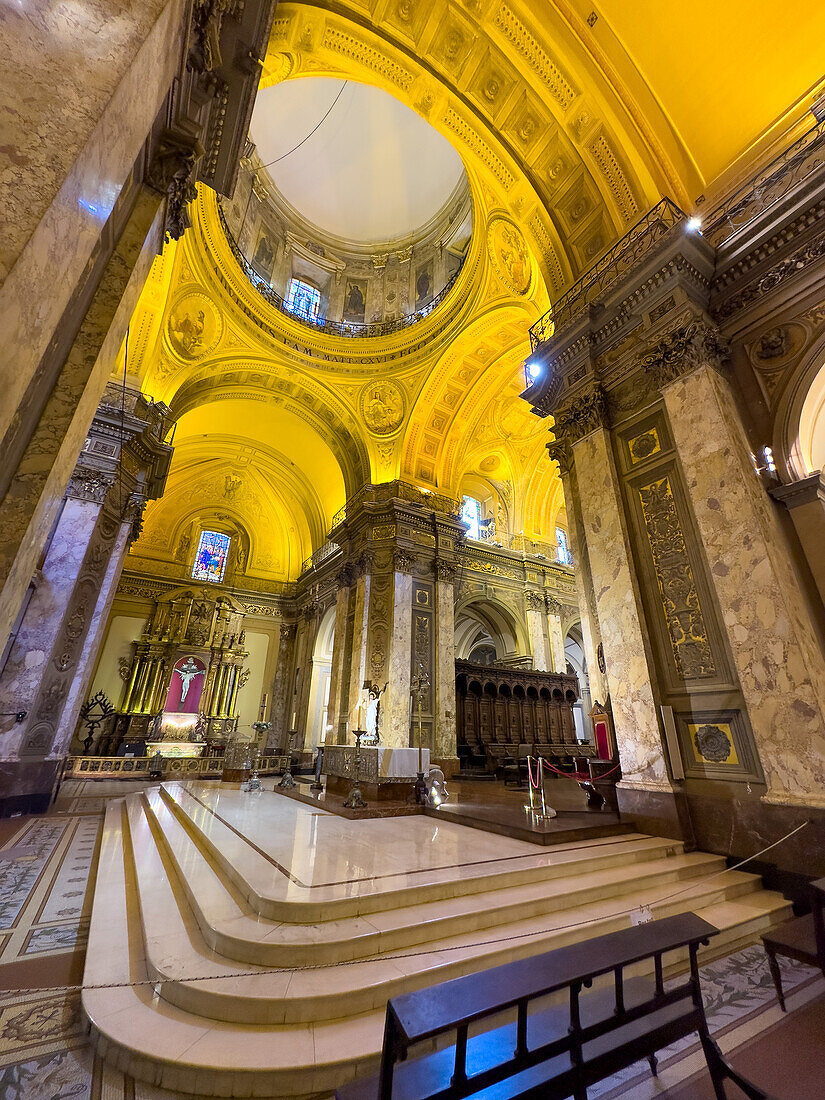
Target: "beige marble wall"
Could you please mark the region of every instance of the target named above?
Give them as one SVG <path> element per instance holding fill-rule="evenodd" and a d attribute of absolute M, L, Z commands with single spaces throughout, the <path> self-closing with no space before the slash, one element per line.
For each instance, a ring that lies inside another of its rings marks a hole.
<path fill-rule="evenodd" d="M 412 601 L 413 579 L 408 573 L 395 572 L 394 579 L 393 625 L 388 666 L 389 685 L 385 697 L 382 742 L 389 747 L 407 747 L 409 742 L 411 657 L 412 645 Z"/>
<path fill-rule="evenodd" d="M 670 789 L 665 764 L 651 681 L 651 670 L 645 643 L 641 605 L 631 560 L 628 537 L 621 507 L 620 488 L 606 431 L 600 428 L 575 444 L 573 449 L 577 479 L 581 490 L 581 508 L 583 531 L 595 592 L 596 612 L 605 655 L 607 684 L 609 688 L 625 787 L 657 790 Z"/>
<path fill-rule="evenodd" d="M 0 255 L 0 324 L 7 350 L 0 365 L 4 401 L 0 407 L 0 438 L 5 433 L 98 242 L 103 227 L 129 175 L 177 69 L 181 48 L 183 0 L 137 0 L 127 5 L 84 0 L 70 6 L 35 0 L 19 10 L 5 6 L 0 39 L 0 69 L 5 75 L 0 92 L 0 130 L 4 135 L 0 155 L 0 201 L 5 227 Z"/>
<path fill-rule="evenodd" d="M 552 671 L 565 674 L 567 665 L 565 654 L 564 637 L 560 615 L 550 613 L 547 617 L 549 632 L 549 641 L 552 658 Z"/>
<path fill-rule="evenodd" d="M 436 653 L 435 670 L 436 676 L 435 695 L 436 711 L 432 755 L 439 759 L 457 759 L 454 617 L 454 586 L 449 580 L 437 579 L 435 586 L 436 614 Z"/>
<path fill-rule="evenodd" d="M 4 499 L 0 503 L 0 640 L 5 640 L 14 621 L 102 395 L 139 294 L 159 245 L 161 233 L 160 199 L 155 193 L 144 190 L 107 268 L 58 381 Z"/>
<path fill-rule="evenodd" d="M 664 391 L 665 403 L 719 602 L 767 782 L 766 801 L 825 806 L 825 666 L 773 507 L 752 466 L 750 450 L 727 383 L 712 369 L 705 367 L 669 385 Z"/>

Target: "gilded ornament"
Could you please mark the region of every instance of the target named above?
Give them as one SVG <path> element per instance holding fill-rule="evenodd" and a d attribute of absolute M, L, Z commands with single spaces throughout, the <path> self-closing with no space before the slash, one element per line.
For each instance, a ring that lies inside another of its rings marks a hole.
<path fill-rule="evenodd" d="M 514 223 L 502 217 L 496 217 L 491 221 L 488 231 L 488 253 L 493 267 L 504 286 L 514 294 L 523 296 L 529 290 L 531 279 L 531 264 L 529 252 L 523 236 Z"/>
<path fill-rule="evenodd" d="M 733 749 L 732 741 L 729 735 L 730 727 L 713 724 L 704 724 L 695 729 L 693 736 L 697 754 L 702 758 L 713 763 L 727 762 L 731 756 Z"/>
<path fill-rule="evenodd" d="M 661 477 L 639 488 L 639 496 L 676 668 L 686 680 L 701 678 L 715 674 L 716 668 L 679 518 L 668 477 Z"/>
<path fill-rule="evenodd" d="M 628 441 L 628 449 L 632 463 L 637 464 L 660 452 L 661 447 L 657 429 L 653 427 Z"/>

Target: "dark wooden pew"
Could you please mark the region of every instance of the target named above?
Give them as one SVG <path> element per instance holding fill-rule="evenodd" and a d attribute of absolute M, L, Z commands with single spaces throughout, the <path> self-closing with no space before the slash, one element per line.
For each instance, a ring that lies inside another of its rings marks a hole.
<path fill-rule="evenodd" d="M 396 997 L 388 1003 L 380 1071 L 376 1076 L 350 1083 L 336 1091 L 336 1100 L 525 1100 L 587 1100 L 587 1087 L 646 1057 L 656 1074 L 656 1051 L 696 1031 L 706 1057 L 717 1097 L 725 1100 L 724 1080 L 732 1079 L 751 1100 L 768 1100 L 767 1095 L 746 1081 L 727 1064 L 709 1034 L 699 984 L 697 952 L 719 930 L 691 912 L 616 932 Z M 689 972 L 666 989 L 663 978 L 663 955 L 686 947 L 690 958 Z M 652 958 L 653 973 L 639 977 L 627 976 L 625 970 Z M 561 1003 L 540 1000 L 567 992 Z"/>

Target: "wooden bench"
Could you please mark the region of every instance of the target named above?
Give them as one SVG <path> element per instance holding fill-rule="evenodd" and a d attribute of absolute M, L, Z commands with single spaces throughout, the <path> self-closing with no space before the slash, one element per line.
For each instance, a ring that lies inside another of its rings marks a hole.
<path fill-rule="evenodd" d="M 781 1008 L 786 1011 L 780 972 L 776 956 L 783 955 L 820 968 L 825 975 L 825 916 L 822 911 L 825 906 L 825 878 L 810 883 L 812 907 L 812 913 L 783 923 L 762 936 L 772 976 Z"/>
<path fill-rule="evenodd" d="M 697 952 L 719 930 L 691 912 L 623 930 L 396 997 L 388 1003 L 380 1071 L 376 1076 L 350 1083 L 336 1091 L 336 1100 L 504 1100 L 559 1100 L 571 1096 L 587 1100 L 587 1087 L 646 1057 L 656 1074 L 656 1051 L 687 1035 L 698 1032 L 718 1098 L 725 1100 L 724 1080 L 730 1077 L 751 1100 L 768 1098 L 728 1066 L 708 1031 L 699 983 Z M 690 956 L 689 974 L 666 989 L 663 978 L 663 955 L 686 948 Z M 654 973 L 639 977 L 625 975 L 625 970 L 652 958 Z"/>

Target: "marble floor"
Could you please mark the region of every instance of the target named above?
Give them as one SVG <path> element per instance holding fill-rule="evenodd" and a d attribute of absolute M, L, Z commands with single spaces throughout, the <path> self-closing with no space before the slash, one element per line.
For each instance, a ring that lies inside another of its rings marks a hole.
<path fill-rule="evenodd" d="M 180 821 L 198 822 L 247 885 L 254 881 L 262 899 L 301 906 L 320 893 L 334 905 L 366 897 L 367 912 L 313 922 L 335 941 L 378 933 L 397 943 L 396 910 L 379 908 L 396 890 L 442 894 L 448 881 L 484 889 L 478 895 L 416 902 L 409 913 L 453 906 L 462 929 L 479 900 L 484 906 L 503 875 L 520 906 L 547 892 L 545 876 L 549 874 L 559 895 L 571 892 L 564 905 L 580 896 L 583 876 L 599 894 L 615 891 L 613 902 L 601 898 L 593 912 L 626 912 L 630 896 L 622 883 L 629 874 L 653 896 L 686 887 L 718 915 L 756 916 L 768 899 L 742 876 L 728 901 L 703 886 L 700 877 L 658 885 L 659 868 L 690 859 L 653 838 L 616 837 L 551 850 L 421 817 L 352 823 L 272 794 L 245 799 L 205 783 L 189 790 L 173 784 L 163 800 L 138 783 L 122 808 L 119 783 L 91 784 L 64 791 L 54 812 L 42 818 L 20 820 L 12 832 L 0 833 L 0 911 L 5 913 L 0 956 L 0 1097 L 16 1100 L 169 1100 L 212 1095 L 192 1069 L 171 1089 L 100 1057 L 91 1045 L 75 985 L 84 955 L 91 897 L 90 876 L 98 859 L 105 863 L 114 838 L 112 822 L 122 820 L 142 868 L 122 897 L 134 916 L 150 894 L 157 910 L 155 923 L 131 923 L 130 942 L 120 945 L 127 976 L 137 977 L 147 966 L 179 964 L 182 976 L 192 961 L 184 956 L 202 933 L 191 917 L 183 921 L 184 938 L 175 939 L 174 910 L 213 920 L 233 952 L 246 934 L 273 932 L 295 952 L 318 950 L 315 925 L 274 922 L 254 912 L 232 883 L 185 898 L 175 890 L 160 890 L 160 877 L 175 885 L 170 860 L 179 859 L 180 882 L 188 888 L 186 857 L 195 860 Z M 749 1039 L 773 1023 L 778 1013 L 762 948 L 747 946 L 702 967 L 703 984 L 712 1028 L 724 1046 Z M 688 1041 L 663 1054 L 661 1083 L 652 1081 L 645 1062 L 590 1092 L 600 1100 L 657 1095 L 697 1071 L 696 1052 Z M 352 1047 L 381 1029 L 382 1008 L 341 1021 L 311 1025 L 317 1057 L 326 1041 Z M 801 1006 L 825 990 L 821 974 L 782 960 L 791 1006 Z M 447 957 L 460 958 L 459 944 L 478 940 L 481 929 L 450 938 L 450 922 L 427 933 L 454 944 Z M 580 910 L 564 907 L 554 916 L 542 903 L 537 924 L 561 926 Z M 117 982 L 118 966 L 95 948 L 98 965 L 88 974 Z M 308 1024 L 275 1027 L 297 1052 Z M 190 1017 L 170 1002 L 160 1016 L 167 1031 Z M 254 1059 L 256 1026 L 239 1025 L 246 1047 L 239 1048 Z M 117 905 L 108 907 L 110 946 L 117 947 Z M 237 1026 L 212 1024 L 212 1046 Z M 198 958 L 212 969 L 223 957 L 209 949 Z M 170 937 L 164 957 L 151 962 L 154 945 Z M 237 971 L 264 970 L 232 958 L 225 963 Z M 306 1086 L 294 1092 L 282 1086 L 275 1092 L 282 1097 L 307 1096 Z M 106 891 L 114 901 L 118 895 L 106 875 Z M 266 1027 L 267 1048 L 279 1037 Z M 120 1000 L 126 1019 L 135 1005 Z M 325 985 L 331 973 L 321 969 L 317 980 Z M 244 1058 L 228 1046 L 223 1058 Z M 140 1017 L 131 1015 L 132 1030 L 141 1028 Z M 331 1090 L 317 1089 L 312 1095 L 327 1098 Z M 159 838 L 159 821 L 169 833 Z"/>

